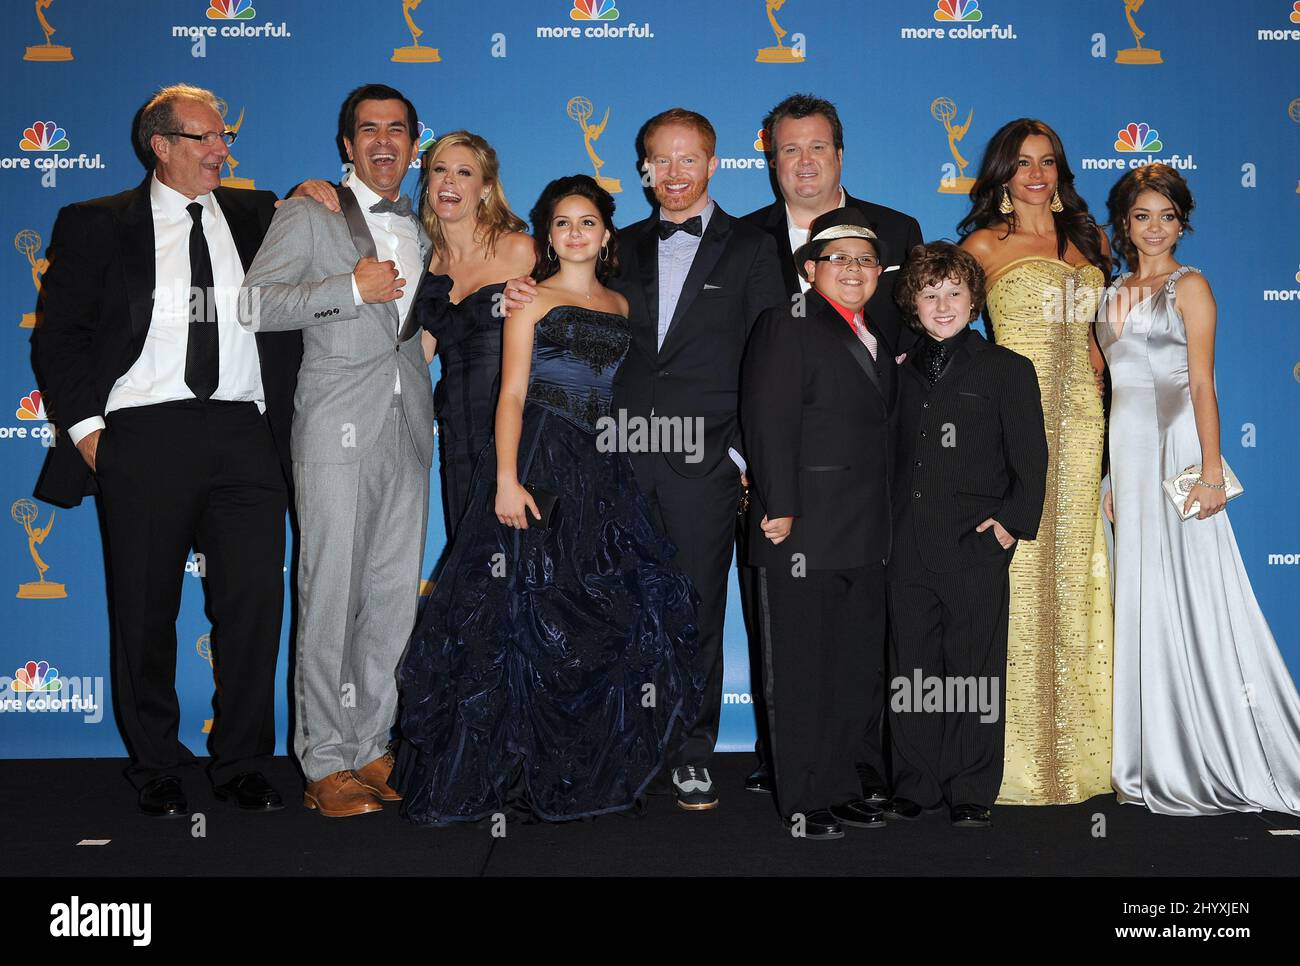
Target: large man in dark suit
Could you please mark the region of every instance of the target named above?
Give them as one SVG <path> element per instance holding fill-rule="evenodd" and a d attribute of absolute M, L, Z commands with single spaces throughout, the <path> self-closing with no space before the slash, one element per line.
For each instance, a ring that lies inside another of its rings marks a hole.
<path fill-rule="evenodd" d="M 900 354 L 908 349 L 916 337 L 902 321 L 893 299 L 894 280 L 909 251 L 923 240 L 917 219 L 899 211 L 851 196 L 841 184 L 844 140 L 842 123 L 832 102 L 806 94 L 793 94 L 775 106 L 762 121 L 769 161 L 780 196 L 770 205 L 745 215 L 743 220 L 770 235 L 778 248 L 783 282 L 789 298 L 810 288 L 793 253 L 808 240 L 810 224 L 819 216 L 841 207 L 857 208 L 889 257 L 866 309 L 874 324 Z M 868 723 L 869 734 L 859 762 L 864 792 L 875 801 L 885 800 L 885 760 L 876 756 L 880 718 Z M 752 791 L 772 790 L 764 748 L 764 719 L 761 701 L 756 694 L 759 766 L 745 784 Z M 752 639 L 757 637 L 755 629 L 754 578 L 742 562 L 740 574 L 741 597 Z"/>
<path fill-rule="evenodd" d="M 685 737 L 673 762 L 672 780 L 679 805 L 689 809 L 707 809 L 718 804 L 708 766 L 716 742 L 721 710 L 725 606 L 743 464 L 738 417 L 738 396 L 741 360 L 751 328 L 762 310 L 785 302 L 774 243 L 757 230 L 725 213 L 708 195 L 709 180 L 717 166 L 715 132 L 707 119 L 693 112 L 673 108 L 649 120 L 642 132 L 642 153 L 659 208 L 650 217 L 620 231 L 621 272 L 613 286 L 628 298 L 633 336 L 631 348 L 614 382 L 614 406 L 632 416 L 681 417 L 702 423 L 702 444 L 691 452 L 629 453 L 637 478 L 679 552 L 676 562 L 692 579 L 700 596 L 698 672 L 707 679 L 702 715 Z"/>
<path fill-rule="evenodd" d="M 274 213 L 274 194 L 219 188 L 221 168 L 231 139 L 211 92 L 180 84 L 160 91 L 141 112 L 136 141 L 154 168 L 141 185 L 122 194 L 68 206 L 58 216 L 51 245 L 51 266 L 44 280 L 45 322 L 33 335 L 33 359 L 58 433 L 36 488 L 37 498 L 71 507 L 98 493 L 107 548 L 114 643 L 114 686 L 120 726 L 132 759 L 126 774 L 139 791 L 140 809 L 149 816 L 183 816 L 189 809 L 177 771 L 194 757 L 178 738 L 179 710 L 175 688 L 176 620 L 187 556 L 192 547 L 201 552 L 219 688 L 209 748 L 213 759 L 208 773 L 220 798 L 254 811 L 279 809 L 282 801 L 260 772 L 273 750 L 275 669 L 282 620 L 285 519 L 292 403 L 300 346 L 298 337 L 245 333 L 236 320 L 236 295 Z"/>
<path fill-rule="evenodd" d="M 865 802 L 855 766 L 869 722 L 879 720 L 884 705 L 880 665 L 885 639 L 885 566 L 892 545 L 889 500 L 890 458 L 897 377 L 893 346 L 865 309 L 887 253 L 855 208 L 834 209 L 812 223 L 812 240 L 796 252 L 813 287 L 804 302 L 766 311 L 756 325 L 743 365 L 742 424 L 752 474 L 748 563 L 758 570 L 758 612 L 771 760 L 778 808 L 797 834 L 812 838 L 841 838 L 843 826 L 882 827 L 879 807 Z"/>

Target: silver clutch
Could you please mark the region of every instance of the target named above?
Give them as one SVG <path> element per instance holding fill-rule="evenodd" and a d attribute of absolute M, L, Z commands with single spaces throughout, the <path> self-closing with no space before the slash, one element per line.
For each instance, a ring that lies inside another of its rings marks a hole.
<path fill-rule="evenodd" d="M 1175 511 L 1184 521 L 1197 514 L 1200 509 L 1199 501 L 1194 501 L 1188 511 L 1184 513 L 1183 506 L 1188 496 L 1200 475 L 1200 464 L 1194 464 L 1172 477 L 1163 481 L 1162 486 Z M 1224 458 L 1223 463 L 1223 475 L 1226 486 L 1226 497 L 1229 502 L 1245 492 L 1242 485 Z"/>

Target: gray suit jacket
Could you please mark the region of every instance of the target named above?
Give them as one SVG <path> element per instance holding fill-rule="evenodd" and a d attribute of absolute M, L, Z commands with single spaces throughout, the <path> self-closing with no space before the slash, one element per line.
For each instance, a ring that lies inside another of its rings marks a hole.
<path fill-rule="evenodd" d="M 380 431 L 391 403 L 396 376 L 400 373 L 401 401 L 418 457 L 425 466 L 431 466 L 434 430 L 434 412 L 429 367 L 425 362 L 412 312 L 398 325 L 396 302 L 354 305 L 351 276 L 360 256 L 377 257 L 373 241 L 352 191 L 340 189 L 344 213 L 335 214 L 312 200 L 290 199 L 277 210 L 261 247 L 245 277 L 239 300 L 239 323 L 254 331 L 303 330 L 303 356 L 297 384 L 291 440 L 292 459 L 297 462 L 343 464 L 357 462 Z M 419 231 L 421 265 L 427 267 L 430 245 L 423 231 Z M 406 279 L 416 292 L 421 278 Z"/>

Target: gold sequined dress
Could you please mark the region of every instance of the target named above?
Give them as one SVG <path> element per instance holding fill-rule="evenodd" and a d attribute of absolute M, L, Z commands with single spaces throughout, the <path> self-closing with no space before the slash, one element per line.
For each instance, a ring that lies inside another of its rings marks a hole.
<path fill-rule="evenodd" d="M 1090 264 L 1075 266 L 1056 259 L 1035 256 L 1014 260 L 989 279 L 988 306 L 996 342 L 1031 359 L 1039 379 L 1049 451 L 1046 499 L 1037 540 L 1020 542 L 1011 564 L 1004 779 L 998 799 L 999 804 L 1063 804 L 1080 802 L 1111 789 L 1111 695 L 1113 626 L 1108 563 L 1099 504 L 1099 489 L 1104 437 L 1103 409 L 1094 381 L 1089 352 L 1089 332 L 1105 282 L 1102 272 Z"/>

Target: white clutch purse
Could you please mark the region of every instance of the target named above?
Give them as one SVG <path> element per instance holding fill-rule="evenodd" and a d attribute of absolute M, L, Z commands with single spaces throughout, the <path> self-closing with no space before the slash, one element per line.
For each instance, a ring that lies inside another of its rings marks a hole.
<path fill-rule="evenodd" d="M 1172 477 L 1163 481 L 1162 486 L 1168 498 L 1181 519 L 1185 521 L 1199 512 L 1200 508 L 1199 501 L 1193 502 L 1187 512 L 1182 509 L 1188 495 L 1200 476 L 1200 464 L 1194 464 Z M 1226 495 L 1228 502 L 1245 492 L 1242 485 L 1224 458 L 1223 463 L 1223 475 L 1226 486 Z"/>

